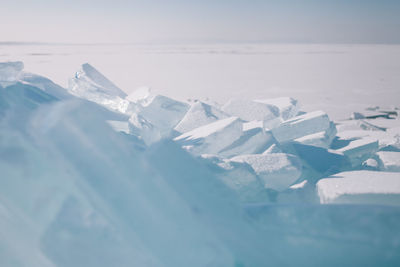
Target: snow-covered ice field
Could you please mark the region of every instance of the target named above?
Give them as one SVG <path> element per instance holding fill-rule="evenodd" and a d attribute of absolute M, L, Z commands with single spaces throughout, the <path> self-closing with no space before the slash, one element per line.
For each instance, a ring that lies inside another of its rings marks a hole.
<path fill-rule="evenodd" d="M 128 94 L 139 87 L 148 86 L 155 92 L 182 100 L 189 98 L 200 99 L 208 98 L 223 103 L 233 97 L 252 99 L 288 96 L 300 100 L 304 110 L 309 111 L 323 109 L 334 119 L 343 119 L 349 117 L 351 112 L 371 105 L 389 106 L 398 104 L 400 96 L 400 45 L 378 45 L 276 44 L 205 44 L 199 45 L 184 45 L 10 45 L 0 45 L 0 61 L 20 60 L 24 62 L 27 70 L 46 76 L 62 86 L 66 86 L 68 79 L 80 64 L 87 62 L 91 63 Z"/>
<path fill-rule="evenodd" d="M 0 266 L 52 267 L 211 266 L 253 267 L 274 266 L 400 266 L 400 46 L 380 45 L 102 45 L 4 45 L 0 46 Z"/>

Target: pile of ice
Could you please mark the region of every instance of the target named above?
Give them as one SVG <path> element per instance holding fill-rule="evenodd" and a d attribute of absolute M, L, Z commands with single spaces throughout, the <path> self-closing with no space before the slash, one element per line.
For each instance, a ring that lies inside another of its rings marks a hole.
<path fill-rule="evenodd" d="M 400 126 L 397 109 L 371 108 L 364 113 L 355 113 L 349 120 L 333 122 L 324 111 L 303 112 L 297 101 L 289 97 L 255 100 L 231 100 L 220 106 L 200 101 L 185 102 L 154 94 L 147 88 L 141 88 L 127 95 L 91 65 L 85 63 L 70 81 L 69 88 L 65 89 L 40 76 L 25 72 L 21 62 L 0 63 L 0 266 L 254 266 L 351 266 L 369 264 L 380 266 L 394 266 L 400 263 Z M 323 205 L 319 204 L 354 204 L 358 205 Z"/>
<path fill-rule="evenodd" d="M 320 179 L 340 172 L 365 169 L 371 171 L 390 171 L 395 172 L 399 170 L 400 132 L 396 109 L 381 109 L 377 107 L 369 108 L 363 112 L 354 112 L 348 121 L 332 122 L 324 111 L 303 112 L 298 101 L 288 97 L 250 100 L 242 99 L 233 99 L 222 105 L 213 105 L 201 101 L 183 102 L 160 95 L 155 95 L 147 88 L 139 88 L 128 96 L 89 64 L 84 64 L 71 81 L 69 90 L 75 95 L 100 104 L 109 109 L 130 117 L 126 120 L 109 122 L 116 130 L 125 132 L 143 142 L 146 147 L 163 140 L 172 140 L 194 156 L 206 161 L 216 168 L 222 168 L 227 178 L 221 180 L 237 193 L 244 202 L 268 200 L 260 196 L 271 195 L 271 190 L 275 192 L 284 192 L 282 198 L 287 193 L 293 191 L 291 187 L 296 184 L 315 183 Z M 256 177 L 259 189 L 255 190 L 255 183 L 243 184 L 239 187 L 231 187 L 232 183 L 237 180 L 236 167 L 243 177 Z M 252 190 L 266 193 L 254 194 L 254 199 L 243 193 Z M 323 203 L 323 196 L 319 195 Z"/>

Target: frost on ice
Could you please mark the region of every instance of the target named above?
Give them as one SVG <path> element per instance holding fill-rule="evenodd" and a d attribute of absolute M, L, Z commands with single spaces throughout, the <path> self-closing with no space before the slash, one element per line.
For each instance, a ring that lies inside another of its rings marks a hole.
<path fill-rule="evenodd" d="M 25 72 L 21 62 L 0 63 L 0 266 L 54 267 L 169 266 L 363 266 L 367 263 L 377 266 L 399 266 L 400 210 L 400 130 L 397 109 L 375 109 L 373 112 L 389 116 L 373 116 L 364 110 L 346 120 L 334 122 L 323 111 L 303 112 L 296 100 L 289 98 L 230 101 L 220 108 L 199 101 L 191 104 L 153 93 L 147 88 L 141 88 L 127 95 L 89 64 L 83 64 L 66 89 L 41 76 Z"/>

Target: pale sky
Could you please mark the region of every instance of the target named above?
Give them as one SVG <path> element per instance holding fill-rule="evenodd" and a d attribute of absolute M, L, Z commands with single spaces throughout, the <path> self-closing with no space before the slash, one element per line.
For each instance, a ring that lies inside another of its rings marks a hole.
<path fill-rule="evenodd" d="M 12 41 L 33 42 L 104 43 L 158 42 L 290 42 L 334 43 L 400 43 L 400 0 L 394 0 L 259 0 L 109 0 L 1 0 L 0 5 L 1 14 L 0 35 L 0 42 Z"/>

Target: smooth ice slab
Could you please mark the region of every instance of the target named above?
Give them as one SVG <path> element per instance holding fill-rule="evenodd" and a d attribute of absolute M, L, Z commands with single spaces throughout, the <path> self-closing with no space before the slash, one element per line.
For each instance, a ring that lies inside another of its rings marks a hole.
<path fill-rule="evenodd" d="M 264 183 L 265 188 L 273 189 L 277 191 L 282 191 L 286 189 L 290 186 L 300 177 L 302 168 L 300 160 L 296 156 L 288 154 L 282 153 L 273 153 L 275 154 L 247 155 L 243 155 L 232 158 L 231 160 L 235 162 L 244 162 L 250 165 L 263 183 Z"/>
<path fill-rule="evenodd" d="M 232 99 L 222 106 L 222 111 L 226 112 L 232 116 L 238 117 L 246 121 L 252 121 L 256 120 L 261 121 L 268 121 L 276 119 L 279 115 L 279 109 L 272 105 L 248 100 L 238 99 Z"/>
<path fill-rule="evenodd" d="M 271 130 L 275 138 L 281 143 L 290 141 L 309 135 L 327 131 L 330 129 L 331 125 L 328 115 L 322 111 L 316 111 L 308 113 L 293 118 L 283 122 L 282 124 L 275 128 Z"/>
<path fill-rule="evenodd" d="M 199 155 L 204 154 L 217 154 L 223 149 L 230 145 L 235 141 L 241 137 L 242 133 L 242 122 L 239 118 L 235 117 L 232 117 L 220 120 L 195 129 L 179 136 L 174 139 L 176 141 L 192 153 Z"/>
<path fill-rule="evenodd" d="M 384 171 L 395 172 L 400 172 L 400 152 L 385 151 L 381 151 L 377 153 L 377 155 L 379 159 L 379 165 L 380 170 Z"/>
<path fill-rule="evenodd" d="M 318 195 L 321 203 L 326 204 L 336 203 L 339 204 L 343 203 L 350 204 L 373 204 L 396 205 L 400 205 L 400 175 L 397 173 L 369 171 L 351 171 L 349 172 L 342 172 L 321 180 L 317 184 Z"/>
<path fill-rule="evenodd" d="M 205 125 L 228 117 L 228 115 L 223 112 L 215 107 L 199 101 L 196 101 L 190 108 L 182 119 L 175 128 L 176 132 L 184 133 Z"/>

